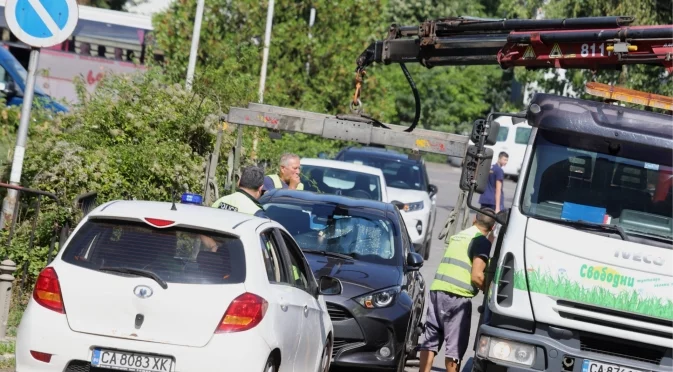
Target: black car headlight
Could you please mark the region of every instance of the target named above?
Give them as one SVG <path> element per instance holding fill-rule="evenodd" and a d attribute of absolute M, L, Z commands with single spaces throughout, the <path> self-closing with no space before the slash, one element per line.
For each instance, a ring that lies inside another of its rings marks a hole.
<path fill-rule="evenodd" d="M 380 308 L 384 308 L 390 306 L 395 302 L 396 296 L 400 293 L 401 289 L 398 285 L 394 287 L 388 288 L 369 293 L 358 297 L 354 298 L 354 300 L 364 307 L 370 309 Z"/>

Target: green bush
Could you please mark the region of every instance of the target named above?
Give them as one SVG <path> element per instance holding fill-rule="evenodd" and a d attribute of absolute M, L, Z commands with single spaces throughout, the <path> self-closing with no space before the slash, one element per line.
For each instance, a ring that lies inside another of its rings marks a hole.
<path fill-rule="evenodd" d="M 187 91 L 182 84 L 170 83 L 160 68 L 152 68 L 145 73 L 132 75 L 107 75 L 93 95 L 80 95 L 81 103 L 69 113 L 54 115 L 38 107 L 33 110 L 21 181 L 22 186 L 54 193 L 61 202 L 61 207 L 47 198 L 43 199 L 33 241 L 33 249 L 29 250 L 36 197 L 24 193 L 21 198 L 24 208 L 17 223 L 11 245 L 7 245 L 8 230 L 3 232 L 0 255 L 13 259 L 19 268 L 28 262 L 27 283 L 31 283 L 47 262 L 47 256 L 52 237 L 68 218 L 74 225 L 80 217 L 73 203 L 77 196 L 95 190 L 99 203 L 116 199 L 171 200 L 173 189 L 179 194 L 185 191 L 202 193 L 206 161 L 214 148 L 220 117 L 230 105 L 245 105 L 253 99 L 254 91 L 249 89 L 253 77 L 243 74 L 231 74 L 224 65 L 219 68 L 206 70 L 195 79 L 193 91 Z M 218 170 L 218 185 L 221 191 L 226 175 L 227 156 L 236 139 L 235 125 L 224 131 Z M 6 108 L 0 112 L 0 122 L 7 135 L 14 135 L 19 121 L 18 108 Z M 253 162 L 246 148 L 252 143 L 254 128 L 245 128 L 242 164 Z M 10 166 L 3 168 L 4 179 L 8 179 Z M 264 145 L 270 140 L 262 138 L 259 145 Z M 7 159 L 11 160 L 12 144 Z M 21 278 L 23 274 L 18 270 L 16 277 Z M 263 152 L 266 157 L 275 155 Z M 7 190 L 2 190 L 3 199 Z"/>

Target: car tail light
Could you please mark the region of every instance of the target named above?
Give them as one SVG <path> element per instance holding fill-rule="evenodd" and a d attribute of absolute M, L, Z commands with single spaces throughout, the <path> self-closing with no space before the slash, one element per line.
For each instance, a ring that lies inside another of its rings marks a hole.
<path fill-rule="evenodd" d="M 268 302 L 259 296 L 251 293 L 244 293 L 233 300 L 229 306 L 215 332 L 216 333 L 225 333 L 238 332 L 248 330 L 254 327 L 261 322 L 268 308 Z"/>
<path fill-rule="evenodd" d="M 47 353 L 39 352 L 32 350 L 31 349 L 30 353 L 35 359 L 46 363 L 49 363 L 51 359 L 52 355 Z"/>
<path fill-rule="evenodd" d="M 58 277 L 55 271 L 52 267 L 48 267 L 42 270 L 37 279 L 33 293 L 33 297 L 36 302 L 42 306 L 49 309 L 60 313 L 65 314 L 65 310 Z"/>

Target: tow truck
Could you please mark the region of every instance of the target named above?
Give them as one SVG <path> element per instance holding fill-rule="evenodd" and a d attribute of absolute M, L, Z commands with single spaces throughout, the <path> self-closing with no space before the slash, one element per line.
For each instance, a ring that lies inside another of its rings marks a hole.
<path fill-rule="evenodd" d="M 631 26 L 635 18 L 621 16 L 540 20 L 514 20 L 456 17 L 431 20 L 412 26 L 391 25 L 386 39 L 372 43 L 356 60 L 356 86 L 349 114 L 331 115 L 252 103 L 246 108 L 232 107 L 225 119 L 233 124 L 263 127 L 275 133 L 282 131 L 309 133 L 327 138 L 413 149 L 412 157 L 425 151 L 463 158 L 459 198 L 439 239 L 446 239 L 468 224 L 469 211 L 481 211 L 472 201 L 474 194 L 484 192 L 488 179 L 498 126 L 496 116 L 510 116 L 517 125 L 530 125 L 532 129 L 511 208 L 496 215 L 485 211 L 499 223 L 487 272 L 484 300 L 474 350 L 473 371 L 635 372 L 672 370 L 673 366 L 673 222 L 671 201 L 673 170 L 673 102 L 671 98 L 590 82 L 586 91 L 610 101 L 602 102 L 538 93 L 522 113 L 495 113 L 474 122 L 470 137 L 416 128 L 420 117 L 420 96 L 404 63 L 419 63 L 427 68 L 455 65 L 499 65 L 504 68 L 618 69 L 625 65 L 644 64 L 664 67 L 669 75 L 673 72 L 673 25 Z M 363 113 L 360 95 L 367 67 L 375 63 L 400 64 L 416 98 L 416 116 L 409 128 L 383 123 Z M 625 102 L 666 110 L 663 114 L 624 106 Z"/>

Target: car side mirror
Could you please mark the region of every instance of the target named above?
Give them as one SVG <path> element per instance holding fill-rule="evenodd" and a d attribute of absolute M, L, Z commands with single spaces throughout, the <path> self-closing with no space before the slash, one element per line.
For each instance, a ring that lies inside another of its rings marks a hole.
<path fill-rule="evenodd" d="M 343 285 L 339 279 L 327 276 L 322 276 L 319 281 L 319 293 L 323 295 L 338 295 L 342 293 L 343 289 Z"/>
<path fill-rule="evenodd" d="M 17 93 L 16 87 L 14 81 L 10 81 L 8 82 L 4 82 L 0 83 L 0 90 L 4 95 L 8 97 L 16 95 Z"/>
<path fill-rule="evenodd" d="M 469 146 L 463 163 L 459 187 L 464 191 L 469 191 L 474 184 L 476 194 L 477 193 L 483 194 L 488 184 L 488 180 L 493 156 L 493 150 L 490 148 L 484 147 L 480 156 L 478 146 Z"/>
<path fill-rule="evenodd" d="M 407 262 L 408 270 L 411 271 L 418 271 L 423 266 L 424 262 L 423 256 L 415 252 L 410 252 L 407 256 Z"/>
<path fill-rule="evenodd" d="M 431 198 L 435 196 L 438 192 L 438 188 L 436 185 L 432 184 L 430 184 L 429 186 L 428 184 L 429 197 Z"/>
<path fill-rule="evenodd" d="M 472 132 L 470 138 L 472 142 L 478 146 L 481 136 L 485 135 L 484 145 L 487 146 L 496 144 L 500 125 L 499 123 L 493 120 L 489 122 L 483 119 L 478 119 L 473 123 Z M 485 127 L 488 122 L 488 128 Z"/>

